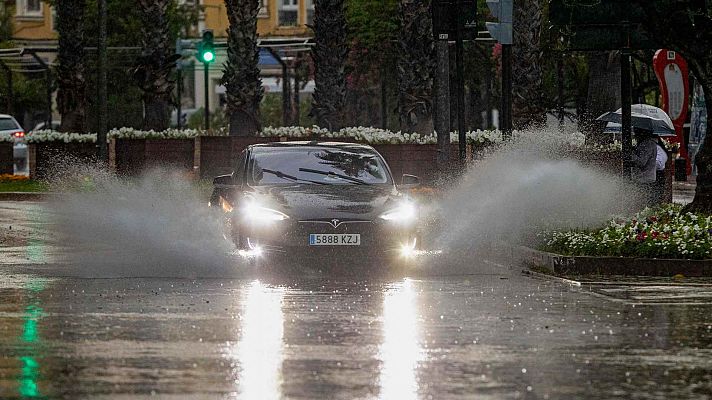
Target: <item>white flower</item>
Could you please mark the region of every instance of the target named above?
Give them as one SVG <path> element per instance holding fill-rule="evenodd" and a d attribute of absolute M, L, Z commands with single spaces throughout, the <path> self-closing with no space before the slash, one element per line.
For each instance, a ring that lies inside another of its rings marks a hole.
<path fill-rule="evenodd" d="M 52 142 L 54 141 L 68 143 L 95 143 L 97 139 L 97 134 L 86 134 L 62 132 L 51 130 L 38 130 L 30 133 L 25 136 L 25 141 L 28 143 L 33 143 Z"/>

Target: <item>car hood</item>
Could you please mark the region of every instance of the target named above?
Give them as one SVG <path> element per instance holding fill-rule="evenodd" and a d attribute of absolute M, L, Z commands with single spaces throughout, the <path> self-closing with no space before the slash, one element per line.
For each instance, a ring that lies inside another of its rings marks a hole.
<path fill-rule="evenodd" d="M 263 203 L 280 210 L 294 219 L 301 220 L 319 219 L 366 220 L 372 220 L 376 218 L 393 204 L 400 196 L 393 186 L 387 185 L 308 185 L 296 184 L 294 185 L 266 186 L 253 188 L 255 196 Z"/>

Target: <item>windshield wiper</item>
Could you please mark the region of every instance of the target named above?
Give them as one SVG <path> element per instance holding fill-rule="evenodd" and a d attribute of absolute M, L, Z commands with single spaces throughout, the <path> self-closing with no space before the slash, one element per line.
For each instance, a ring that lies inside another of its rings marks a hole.
<path fill-rule="evenodd" d="M 358 178 L 353 177 L 346 175 L 335 173 L 331 171 L 326 171 L 313 169 L 303 168 L 299 168 L 299 171 L 304 172 L 312 173 L 321 175 L 337 177 L 342 179 L 347 180 L 360 185 L 367 185 L 366 182 Z"/>
<path fill-rule="evenodd" d="M 323 185 L 326 183 L 321 182 L 303 179 L 287 174 L 281 171 L 268 169 L 261 169 L 262 172 L 272 174 L 280 178 L 293 181 L 294 182 L 307 182 L 315 184 Z"/>

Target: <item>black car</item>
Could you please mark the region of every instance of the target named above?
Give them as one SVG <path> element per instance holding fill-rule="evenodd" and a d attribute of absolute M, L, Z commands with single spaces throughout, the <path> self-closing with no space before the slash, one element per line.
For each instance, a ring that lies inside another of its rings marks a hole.
<path fill-rule="evenodd" d="M 250 146 L 240 154 L 232 174 L 215 177 L 210 206 L 223 210 L 233 241 L 244 256 L 265 257 L 281 256 L 289 261 L 317 258 L 359 261 L 375 258 L 407 259 L 415 250 L 417 242 L 418 210 L 415 203 L 399 192 L 386 162 L 376 150 L 366 145 L 347 143 L 309 142 L 279 142 Z M 410 187 L 418 185 L 418 177 L 404 174 L 402 186 Z"/>

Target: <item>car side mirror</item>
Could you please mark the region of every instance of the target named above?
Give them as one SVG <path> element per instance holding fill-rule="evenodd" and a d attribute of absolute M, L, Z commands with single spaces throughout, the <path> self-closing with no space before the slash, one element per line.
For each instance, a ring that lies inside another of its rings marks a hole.
<path fill-rule="evenodd" d="M 420 178 L 417 176 L 407 174 L 403 174 L 402 177 L 402 181 L 400 187 L 404 189 L 411 189 L 420 186 Z"/>
<path fill-rule="evenodd" d="M 231 188 L 237 186 L 237 183 L 234 178 L 232 174 L 228 175 L 224 175 L 218 176 L 213 179 L 213 185 L 217 188 Z"/>

